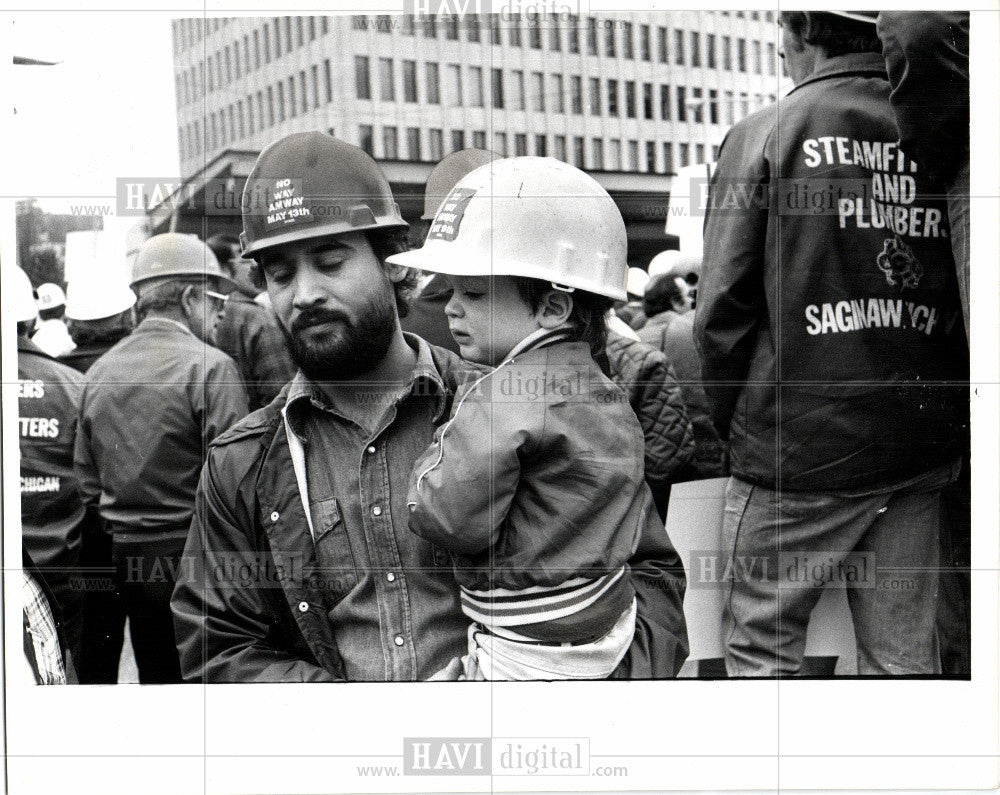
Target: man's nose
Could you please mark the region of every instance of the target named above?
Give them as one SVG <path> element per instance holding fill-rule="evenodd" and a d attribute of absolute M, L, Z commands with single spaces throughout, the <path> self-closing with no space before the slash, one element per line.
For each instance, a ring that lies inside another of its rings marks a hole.
<path fill-rule="evenodd" d="M 322 288 L 319 275 L 314 268 L 307 266 L 298 267 L 295 277 L 295 287 L 294 304 L 296 308 L 302 309 L 318 305 L 324 302 L 326 298 L 325 292 Z"/>

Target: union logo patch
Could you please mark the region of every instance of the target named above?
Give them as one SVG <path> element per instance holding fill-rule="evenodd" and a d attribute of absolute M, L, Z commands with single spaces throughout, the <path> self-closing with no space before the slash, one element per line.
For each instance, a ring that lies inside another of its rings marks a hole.
<path fill-rule="evenodd" d="M 877 265 L 884 274 L 889 285 L 899 285 L 901 289 L 916 288 L 923 274 L 923 268 L 910 247 L 900 239 L 885 239 L 882 252 L 877 256 Z"/>

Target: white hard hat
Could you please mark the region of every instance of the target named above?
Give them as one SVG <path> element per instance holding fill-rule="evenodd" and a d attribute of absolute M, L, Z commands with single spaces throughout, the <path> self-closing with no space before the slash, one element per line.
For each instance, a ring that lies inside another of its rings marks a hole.
<path fill-rule="evenodd" d="M 69 319 L 82 321 L 95 320 L 112 317 L 131 308 L 136 302 L 136 296 L 125 283 L 103 284 L 93 280 L 73 281 L 67 288 L 67 295 L 65 317 Z"/>
<path fill-rule="evenodd" d="M 12 282 L 9 287 L 13 292 L 14 319 L 17 323 L 38 319 L 38 311 L 33 288 L 27 275 L 21 268 L 17 267 L 13 269 Z"/>
<path fill-rule="evenodd" d="M 627 293 L 634 296 L 642 297 L 646 286 L 650 280 L 650 276 L 645 270 L 635 267 L 628 268 L 627 279 Z"/>
<path fill-rule="evenodd" d="M 652 258 L 648 267 L 649 278 L 653 278 L 670 272 L 673 265 L 680 258 L 680 252 L 676 250 L 667 250 L 659 253 Z"/>
<path fill-rule="evenodd" d="M 502 275 L 528 277 L 622 301 L 626 301 L 627 242 L 624 222 L 614 201 L 594 179 L 578 169 L 553 158 L 517 157 L 497 160 L 476 169 L 460 180 L 439 208 L 422 248 L 388 257 L 393 264 L 453 275 L 481 276 Z"/>
<path fill-rule="evenodd" d="M 37 288 L 37 306 L 40 311 L 59 307 L 65 305 L 66 297 L 64 291 L 57 284 L 51 283 L 44 283 Z"/>

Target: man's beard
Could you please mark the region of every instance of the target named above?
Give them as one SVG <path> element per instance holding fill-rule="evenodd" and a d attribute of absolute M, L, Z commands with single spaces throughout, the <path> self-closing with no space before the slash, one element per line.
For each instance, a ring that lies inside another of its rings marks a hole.
<path fill-rule="evenodd" d="M 391 288 L 372 300 L 361 313 L 355 325 L 343 312 L 320 308 L 305 310 L 294 321 L 289 332 L 282 323 L 278 324 L 284 337 L 292 359 L 308 378 L 317 383 L 352 379 L 369 371 L 385 357 L 392 342 L 396 324 L 394 296 Z M 307 339 L 303 333 L 311 326 L 328 322 L 339 323 L 339 332 L 330 339 Z"/>

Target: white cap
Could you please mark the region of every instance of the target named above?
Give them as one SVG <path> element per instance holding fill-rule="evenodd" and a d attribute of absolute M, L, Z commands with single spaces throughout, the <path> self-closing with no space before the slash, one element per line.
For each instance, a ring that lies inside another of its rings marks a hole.
<path fill-rule="evenodd" d="M 38 311 L 33 289 L 29 277 L 21 268 L 17 267 L 13 269 L 10 287 L 13 297 L 14 318 L 17 323 L 38 319 Z"/>
<path fill-rule="evenodd" d="M 44 283 L 36 289 L 37 299 L 37 306 L 40 311 L 55 308 L 65 305 L 66 297 L 64 291 L 57 284 L 51 283 Z"/>
<path fill-rule="evenodd" d="M 636 267 L 632 267 L 628 269 L 626 290 L 629 295 L 641 297 L 644 295 L 645 288 L 650 280 L 650 276 L 645 270 Z"/>

